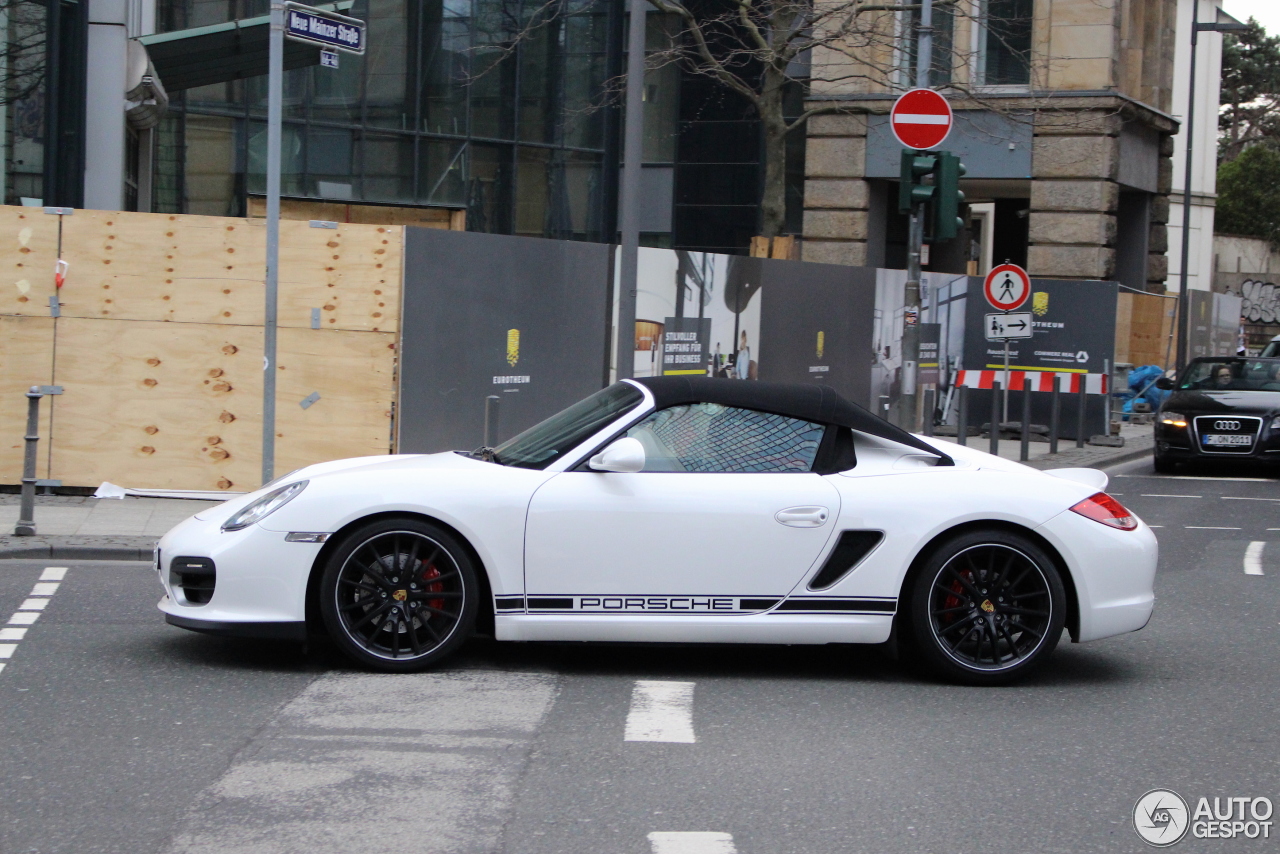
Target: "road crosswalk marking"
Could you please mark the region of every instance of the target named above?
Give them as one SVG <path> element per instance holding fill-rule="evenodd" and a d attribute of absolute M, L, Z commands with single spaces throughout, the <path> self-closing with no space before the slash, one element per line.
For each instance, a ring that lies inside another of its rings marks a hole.
<path fill-rule="evenodd" d="M 1261 561 L 1262 553 L 1266 543 L 1263 541 L 1252 541 L 1247 548 L 1244 557 L 1244 574 L 1259 576 L 1264 575 Z"/>
<path fill-rule="evenodd" d="M 47 567 L 43 571 L 38 582 L 34 586 L 31 592 L 8 621 L 9 628 L 0 629 L 0 641 L 15 641 L 10 643 L 0 643 L 0 672 L 5 668 L 7 660 L 12 658 L 18 647 L 17 642 L 25 637 L 27 628 L 15 628 L 15 626 L 30 626 L 34 624 L 60 586 L 67 571 L 67 567 Z"/>
<path fill-rule="evenodd" d="M 692 707 L 695 682 L 645 680 L 635 681 L 623 740 L 628 741 L 695 743 L 692 716 Z"/>
<path fill-rule="evenodd" d="M 738 854 L 731 834 L 719 832 L 650 832 L 648 836 L 653 854 Z"/>

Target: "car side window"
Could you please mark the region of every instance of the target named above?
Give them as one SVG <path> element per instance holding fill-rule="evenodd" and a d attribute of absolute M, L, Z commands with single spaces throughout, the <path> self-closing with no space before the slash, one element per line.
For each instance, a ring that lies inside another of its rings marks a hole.
<path fill-rule="evenodd" d="M 811 472 L 825 429 L 824 425 L 770 413 L 707 403 L 697 403 L 670 407 L 653 413 L 628 431 L 627 435 L 640 441 L 646 451 L 644 472 L 755 473 Z"/>

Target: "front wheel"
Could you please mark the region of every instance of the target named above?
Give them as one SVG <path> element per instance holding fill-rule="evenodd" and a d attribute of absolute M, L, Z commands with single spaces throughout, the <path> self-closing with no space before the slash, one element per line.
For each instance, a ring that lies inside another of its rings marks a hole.
<path fill-rule="evenodd" d="M 441 527 L 422 520 L 392 519 L 372 523 L 353 532 L 328 559 L 321 582 L 321 609 L 329 634 L 347 656 L 368 667 L 389 672 L 418 671 L 434 665 L 456 650 L 471 633 L 477 610 L 479 585 L 471 557 L 455 536 Z"/>
<path fill-rule="evenodd" d="M 1153 455 L 1153 466 L 1156 473 L 1163 474 L 1171 474 L 1175 472 L 1177 467 L 1176 463 L 1167 457 L 1157 453 Z"/>
<path fill-rule="evenodd" d="M 1057 645 L 1065 623 L 1065 591 L 1053 560 L 1033 541 L 1016 533 L 994 529 L 964 533 L 942 544 L 929 557 L 914 582 L 909 599 L 909 618 L 914 649 L 924 664 L 945 679 L 971 685 L 1002 685 L 1023 677 L 1044 663 Z"/>

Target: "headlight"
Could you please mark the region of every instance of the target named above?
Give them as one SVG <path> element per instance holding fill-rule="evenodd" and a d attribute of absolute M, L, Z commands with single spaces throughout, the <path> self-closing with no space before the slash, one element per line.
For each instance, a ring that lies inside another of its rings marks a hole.
<path fill-rule="evenodd" d="M 1173 427 L 1184 428 L 1188 425 L 1186 418 L 1183 414 L 1171 411 L 1165 411 L 1160 414 L 1160 420 L 1162 424 Z"/>
<path fill-rule="evenodd" d="M 262 520 L 290 501 L 305 488 L 309 481 L 302 480 L 271 491 L 258 498 L 228 519 L 221 527 L 223 532 L 241 530 Z"/>

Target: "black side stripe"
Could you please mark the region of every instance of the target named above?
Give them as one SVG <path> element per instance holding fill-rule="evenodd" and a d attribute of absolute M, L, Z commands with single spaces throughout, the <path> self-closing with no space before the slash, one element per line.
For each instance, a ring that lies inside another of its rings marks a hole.
<path fill-rule="evenodd" d="M 777 608 L 777 612 L 861 612 L 892 613 L 896 611 L 896 599 L 855 599 L 807 597 L 786 600 Z"/>
<path fill-rule="evenodd" d="M 570 597 L 566 598 L 539 597 L 530 597 L 528 600 L 528 609 L 570 610 L 574 609 L 574 599 Z"/>
<path fill-rule="evenodd" d="M 496 611 L 515 611 L 524 609 L 524 600 L 523 596 L 500 596 L 495 598 L 496 606 Z"/>

